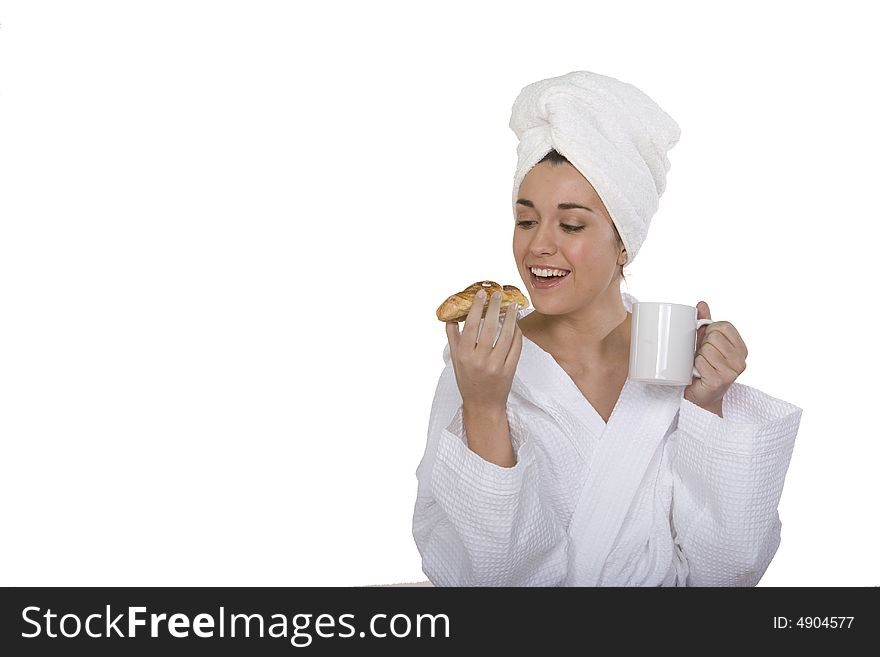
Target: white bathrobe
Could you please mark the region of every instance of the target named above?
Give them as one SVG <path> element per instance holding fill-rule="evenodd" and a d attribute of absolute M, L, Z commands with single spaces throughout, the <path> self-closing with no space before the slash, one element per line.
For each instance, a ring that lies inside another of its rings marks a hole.
<path fill-rule="evenodd" d="M 429 422 L 427 446 L 417 470 L 418 488 L 412 531 L 428 578 L 437 586 L 753 586 L 759 581 L 779 546 L 781 525 L 777 508 L 803 410 L 741 383 L 734 383 L 723 398 L 723 419 L 683 399 L 684 386 L 658 386 L 627 380 L 607 425 L 551 355 L 525 337 L 507 406 L 507 416 L 517 463 L 509 469 L 487 462 L 467 447 L 461 403 L 447 344 Z M 633 296 L 621 293 L 627 311 L 632 311 Z"/>

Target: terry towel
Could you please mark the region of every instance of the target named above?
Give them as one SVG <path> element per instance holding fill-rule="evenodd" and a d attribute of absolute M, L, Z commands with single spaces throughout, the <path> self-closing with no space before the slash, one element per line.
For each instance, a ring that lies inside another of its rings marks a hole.
<path fill-rule="evenodd" d="M 513 185 L 513 208 L 515 213 L 520 184 L 530 169 L 553 149 L 563 155 L 592 185 L 603 202 L 622 239 L 631 263 L 641 247 L 666 185 L 666 174 L 670 167 L 667 153 L 680 139 L 679 125 L 649 97 L 635 86 L 607 76 L 585 71 L 574 71 L 561 76 L 538 81 L 523 88 L 513 104 L 510 125 L 518 139 L 518 162 Z"/>

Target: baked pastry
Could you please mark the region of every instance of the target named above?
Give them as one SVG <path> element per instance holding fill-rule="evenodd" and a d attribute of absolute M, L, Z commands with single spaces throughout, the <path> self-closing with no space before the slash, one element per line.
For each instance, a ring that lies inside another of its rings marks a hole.
<path fill-rule="evenodd" d="M 492 281 L 480 281 L 471 285 L 464 290 L 448 297 L 437 309 L 437 318 L 444 322 L 461 322 L 465 320 L 479 290 L 483 289 L 487 292 L 481 317 L 485 317 L 492 294 L 497 291 L 502 292 L 500 314 L 505 314 L 510 305 L 516 303 L 521 308 L 528 307 L 529 301 L 516 286 L 508 285 L 501 285 Z"/>

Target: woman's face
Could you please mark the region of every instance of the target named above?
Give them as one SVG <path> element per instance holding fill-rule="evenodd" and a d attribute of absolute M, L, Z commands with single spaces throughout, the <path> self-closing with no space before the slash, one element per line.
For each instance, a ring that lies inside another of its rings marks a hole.
<path fill-rule="evenodd" d="M 532 168 L 522 181 L 517 198 L 513 243 L 514 257 L 533 306 L 539 313 L 551 315 L 570 313 L 590 304 L 613 285 L 619 293 L 618 260 L 620 252 L 613 225 L 605 207 L 592 185 L 570 163 L 554 164 L 543 162 Z M 538 279 L 529 268 L 536 265 L 569 271 L 564 277 Z"/>

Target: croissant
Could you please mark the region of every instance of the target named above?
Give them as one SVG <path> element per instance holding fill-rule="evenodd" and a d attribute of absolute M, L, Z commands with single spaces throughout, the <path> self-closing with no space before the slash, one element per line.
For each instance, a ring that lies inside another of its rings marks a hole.
<path fill-rule="evenodd" d="M 444 322 L 461 322 L 465 320 L 479 290 L 484 289 L 486 293 L 482 315 L 485 317 L 491 295 L 497 291 L 502 292 L 500 314 L 505 314 L 511 304 L 519 304 L 520 308 L 528 307 L 529 301 L 516 286 L 508 285 L 502 286 L 492 281 L 480 281 L 471 285 L 464 290 L 448 297 L 437 309 L 437 318 Z"/>

